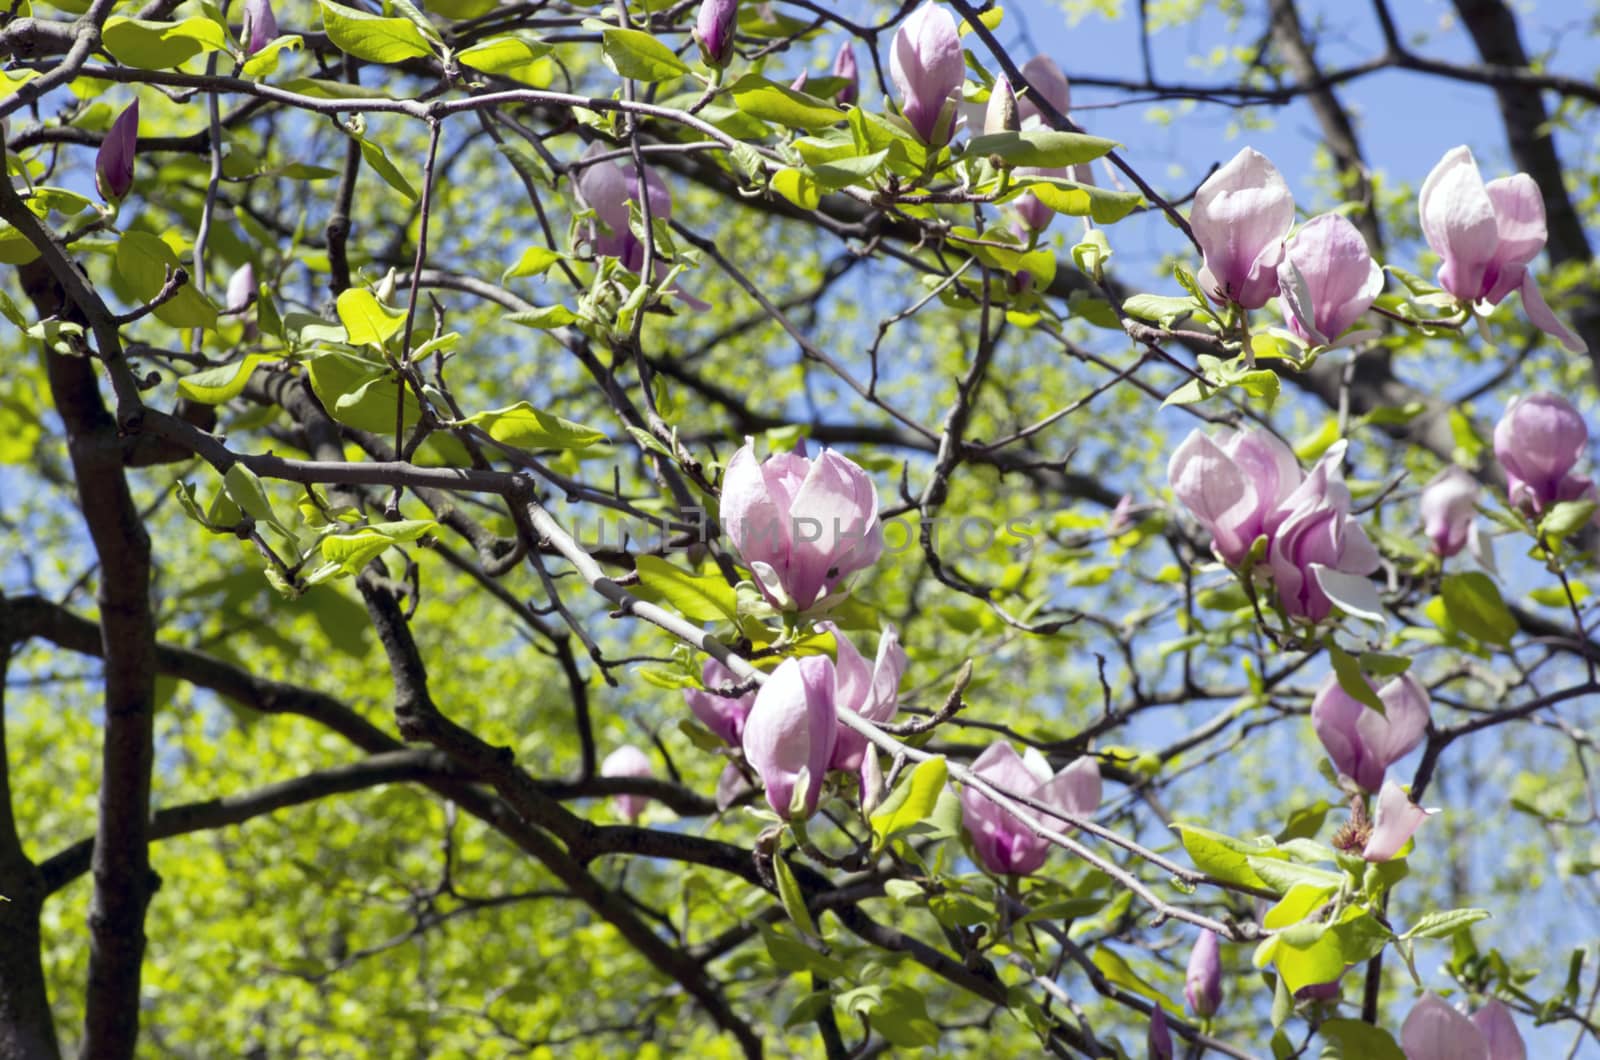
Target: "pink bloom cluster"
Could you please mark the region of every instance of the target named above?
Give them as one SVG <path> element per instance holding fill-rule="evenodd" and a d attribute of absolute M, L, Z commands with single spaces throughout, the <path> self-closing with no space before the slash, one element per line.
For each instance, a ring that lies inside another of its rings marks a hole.
<path fill-rule="evenodd" d="M 1377 570 L 1381 557 L 1351 513 L 1351 498 L 1342 476 L 1343 444 L 1331 448 L 1309 474 L 1303 473 L 1291 449 L 1266 430 L 1252 429 L 1226 432 L 1214 440 L 1196 429 L 1171 456 L 1167 476 L 1175 495 L 1211 534 L 1216 552 L 1226 563 L 1236 566 L 1244 560 L 1258 537 L 1267 537 L 1266 565 L 1285 613 L 1298 618 L 1319 622 L 1331 612 L 1332 601 L 1320 582 L 1325 571 L 1365 576 Z"/>
<path fill-rule="evenodd" d="M 782 816 L 809 817 L 817 808 L 826 774 L 831 770 L 860 773 L 866 749 L 865 739 L 839 721 L 840 712 L 849 711 L 877 724 L 891 720 L 898 708 L 898 687 L 908 661 L 892 626 L 881 635 L 875 662 L 870 665 L 838 628 L 827 622 L 821 627 L 835 636 L 837 661 L 823 654 L 784 660 L 761 687 L 741 723 L 738 738 L 748 764 L 763 781 L 769 806 Z M 690 707 L 704 719 L 706 704 L 691 694 Z"/>

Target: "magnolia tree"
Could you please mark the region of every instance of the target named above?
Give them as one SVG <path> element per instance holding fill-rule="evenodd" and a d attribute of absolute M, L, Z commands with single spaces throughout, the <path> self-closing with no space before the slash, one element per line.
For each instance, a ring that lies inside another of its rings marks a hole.
<path fill-rule="evenodd" d="M 1502 0 L 1456 0 L 1457 20 L 1417 28 L 1383 0 L 1337 14 L 1372 53 L 1332 66 L 1295 3 L 1136 5 L 1143 76 L 1087 78 L 1108 106 L 1072 108 L 1066 72 L 1111 66 L 1093 52 L 1038 52 L 1016 15 L 971 3 L 429 1 L 18 2 L 0 16 L 4 353 L 0 393 L 0 705 L 0 1055 L 871 1055 L 925 1049 L 989 1056 L 1467 1058 L 1597 1054 L 1593 893 L 1596 489 L 1589 437 L 1600 330 L 1588 231 L 1595 180 L 1562 169 L 1556 138 L 1593 128 L 1596 83 L 1533 60 Z M 1415 168 L 1366 156 L 1344 96 L 1390 70 L 1478 101 L 1457 146 Z M 1233 143 L 1209 139 L 1194 181 L 1157 172 L 1146 125 L 1120 101 L 1240 113 Z M 1176 13 L 1238 37 L 1192 85 L 1158 77 L 1151 38 Z M 1252 143 L 1279 107 L 1320 131 L 1315 161 Z M 1034 29 L 1061 12 L 1023 5 Z"/>

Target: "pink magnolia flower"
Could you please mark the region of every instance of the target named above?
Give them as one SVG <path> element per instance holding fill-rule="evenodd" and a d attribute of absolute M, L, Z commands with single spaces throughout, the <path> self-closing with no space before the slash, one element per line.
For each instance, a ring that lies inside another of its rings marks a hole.
<path fill-rule="evenodd" d="M 1363 236 L 1344 216 L 1330 213 L 1308 221 L 1288 244 L 1286 255 L 1278 267 L 1278 281 L 1287 327 L 1300 338 L 1317 345 L 1328 345 L 1370 308 L 1385 284 L 1382 269 L 1372 258 Z"/>
<path fill-rule="evenodd" d="M 1491 999 L 1473 1015 L 1472 1022 L 1482 1034 L 1488 1047 L 1489 1060 L 1526 1060 L 1526 1051 L 1524 1043 L 1509 1009 L 1497 999 Z"/>
<path fill-rule="evenodd" d="M 1192 950 L 1187 967 L 1184 992 L 1189 1008 L 1198 1018 L 1210 1018 L 1218 1009 L 1222 999 L 1222 970 L 1219 941 L 1216 935 L 1211 930 L 1202 930 Z"/>
<path fill-rule="evenodd" d="M 929 0 L 911 14 L 896 31 L 890 53 L 890 74 L 900 96 L 902 113 L 920 138 L 931 147 L 943 147 L 954 133 L 956 96 L 965 79 L 965 65 L 957 26 L 952 14 Z"/>
<path fill-rule="evenodd" d="M 1378 795 L 1372 831 L 1361 857 L 1370 862 L 1385 862 L 1393 858 L 1428 817 L 1438 813 L 1438 809 L 1424 809 L 1416 805 L 1398 784 L 1391 780 L 1385 781 Z"/>
<path fill-rule="evenodd" d="M 835 702 L 839 712 L 850 711 L 874 723 L 883 723 L 892 719 L 898 708 L 898 688 L 908 662 L 906 654 L 900 645 L 897 631 L 891 626 L 880 635 L 875 661 L 870 665 L 845 635 L 832 623 L 824 623 L 823 628 L 833 633 L 837 646 L 837 686 Z M 829 768 L 851 772 L 860 772 L 867 745 L 867 739 L 841 723 Z"/>
<path fill-rule="evenodd" d="M 1494 453 L 1507 474 L 1511 503 L 1537 513 L 1558 502 L 1596 496 L 1592 479 L 1573 470 L 1588 444 L 1588 429 L 1582 417 L 1568 401 L 1553 393 L 1514 398 L 1494 430 Z"/>
<path fill-rule="evenodd" d="M 846 80 L 846 84 L 837 91 L 835 101 L 842 105 L 851 105 L 857 102 L 859 95 L 859 70 L 856 56 L 850 43 L 846 42 L 837 54 L 832 67 L 832 76 Z"/>
<path fill-rule="evenodd" d="M 1474 518 L 1480 486 L 1472 475 L 1457 465 L 1451 465 L 1434 477 L 1423 489 L 1420 500 L 1424 529 L 1434 552 L 1442 558 L 1458 554 L 1467 543 Z"/>
<path fill-rule="evenodd" d="M 1096 759 L 1084 755 L 1052 776 L 1048 762 L 1038 751 L 1030 747 L 1024 756 L 1018 756 L 1008 741 L 998 740 L 985 750 L 973 764 L 973 772 L 1005 793 L 1033 798 L 1066 813 L 1080 817 L 1093 813 L 1101 799 L 1101 779 Z M 964 787 L 961 793 L 964 825 L 983 864 L 997 874 L 1028 875 L 1038 870 L 1046 860 L 1051 846 L 988 796 L 973 787 Z M 1068 826 L 1041 813 L 1043 821 L 1059 831 Z"/>
<path fill-rule="evenodd" d="M 602 762 L 599 773 L 603 777 L 621 777 L 644 778 L 653 776 L 653 770 L 649 758 L 638 748 L 632 745 L 624 745 L 611 752 Z M 623 794 L 614 796 L 620 812 L 631 822 L 636 821 L 643 812 L 649 801 L 647 796 L 632 794 Z"/>
<path fill-rule="evenodd" d="M 1070 85 L 1065 75 L 1053 58 L 1041 54 L 1029 59 L 1020 70 L 1033 91 L 1024 95 L 1019 104 L 1019 117 L 1025 130 L 1045 126 L 1043 115 L 1036 101 L 1042 98 L 1064 117 L 1070 109 Z"/>
<path fill-rule="evenodd" d="M 1021 71 L 1033 91 L 1020 98 L 1018 111 L 1022 129 L 1028 130 L 1047 127 L 1036 101 L 1042 98 L 1065 117 L 1070 108 L 1070 84 L 1057 63 L 1047 55 L 1037 55 L 1024 64 Z M 1031 192 L 1026 192 L 1011 203 L 1026 228 L 1032 232 L 1040 232 L 1048 227 L 1056 213 Z M 1092 166 L 1084 163 L 1069 167 L 1018 167 L 1014 172 L 1017 177 L 1042 176 L 1071 180 L 1081 184 L 1093 184 Z"/>
<path fill-rule="evenodd" d="M 1426 993 L 1412 1008 L 1401 1028 L 1401 1041 L 1408 1060 L 1489 1060 L 1487 1044 L 1482 1034 L 1470 1019 L 1432 993 Z"/>
<path fill-rule="evenodd" d="M 767 801 L 774 811 L 787 818 L 796 813 L 809 818 L 817 808 L 825 775 L 836 744 L 838 726 L 835 702 L 837 681 L 834 663 L 824 655 L 786 659 L 770 676 L 759 691 L 742 733 L 742 744 L 746 759 L 765 785 Z"/>
<path fill-rule="evenodd" d="M 1332 448 L 1268 520 L 1272 538 L 1266 559 L 1282 606 L 1288 615 L 1316 622 L 1328 617 L 1333 603 L 1319 581 L 1322 569 L 1357 575 L 1373 574 L 1380 565 L 1380 555 L 1351 513 L 1351 498 L 1340 469 L 1343 446 Z"/>
<path fill-rule="evenodd" d="M 1586 344 L 1552 314 L 1526 265 L 1539 254 L 1547 240 L 1546 214 L 1541 193 L 1531 175 L 1519 173 L 1485 183 L 1470 150 L 1463 145 L 1447 152 L 1425 180 L 1420 195 L 1421 228 L 1430 247 L 1444 259 L 1437 278 L 1441 287 L 1464 302 L 1497 305 L 1513 290 L 1520 291 L 1529 321 L 1575 353 L 1586 353 Z"/>
<path fill-rule="evenodd" d="M 753 688 L 737 697 L 730 698 L 715 694 L 711 689 L 729 689 L 738 687 L 745 683 L 718 660 L 708 657 L 702 668 L 702 688 L 684 688 L 685 701 L 697 718 L 718 737 L 733 746 L 740 746 L 746 721 L 755 701 L 757 690 Z"/>
<path fill-rule="evenodd" d="M 1248 146 L 1209 177 L 1196 192 L 1189 220 L 1196 239 L 1203 252 L 1204 265 L 1197 279 L 1220 302 L 1234 301 L 1246 309 L 1260 309 L 1278 290 L 1278 268 L 1285 256 L 1285 240 L 1295 220 L 1293 198 L 1281 174 L 1266 157 Z"/>
<path fill-rule="evenodd" d="M 1426 993 L 1414 1006 L 1401 1028 L 1401 1042 L 1408 1060 L 1526 1060 L 1525 1046 L 1508 1009 L 1498 1000 L 1491 999 L 1470 1019 L 1432 993 Z"/>
<path fill-rule="evenodd" d="M 103 199 L 112 203 L 120 202 L 132 189 L 137 145 L 139 118 L 139 102 L 137 98 L 118 115 L 102 142 L 97 154 L 95 176 L 96 187 Z"/>
<path fill-rule="evenodd" d="M 629 222 L 629 204 L 640 200 L 638 172 L 632 165 L 625 166 L 613 159 L 585 165 L 578 180 L 578 191 L 584 201 L 595 213 L 600 225 L 591 222 L 587 238 L 596 255 L 615 257 L 630 271 L 638 273 L 644 264 L 644 244 L 631 230 Z M 644 181 L 653 220 L 663 220 L 671 216 L 671 198 L 665 183 L 659 175 L 647 168 Z M 608 152 L 606 145 L 596 142 L 586 150 L 585 159 Z"/>
<path fill-rule="evenodd" d="M 245 0 L 241 33 L 241 38 L 247 55 L 254 55 L 278 36 L 278 28 L 274 12 L 270 0 Z"/>
<path fill-rule="evenodd" d="M 700 48 L 702 56 L 707 65 L 718 68 L 725 67 L 733 55 L 738 8 L 738 0 L 703 0 L 698 12 L 693 36 Z"/>
<path fill-rule="evenodd" d="M 1175 495 L 1212 536 L 1214 549 L 1227 564 L 1236 565 L 1244 559 L 1257 537 L 1272 530 L 1273 515 L 1305 478 L 1291 449 L 1264 429 L 1251 429 L 1223 432 L 1214 441 L 1199 430 L 1192 431 L 1170 458 L 1167 477 Z"/>
<path fill-rule="evenodd" d="M 778 607 L 801 611 L 830 602 L 849 576 L 875 563 L 884 545 L 874 484 L 861 468 L 836 451 L 825 450 L 813 461 L 800 452 L 779 453 L 758 464 L 749 440 L 729 462 L 722 484 L 720 517 L 723 528 L 764 593 Z"/>
<path fill-rule="evenodd" d="M 1314 730 L 1340 773 L 1353 779 L 1365 791 L 1376 792 L 1381 788 L 1387 768 L 1417 747 L 1425 737 L 1430 718 L 1430 698 L 1425 688 L 1410 674 L 1401 674 L 1376 691 L 1385 708 L 1385 715 L 1368 708 L 1344 691 L 1336 677 L 1330 673 L 1313 700 L 1311 715 Z"/>

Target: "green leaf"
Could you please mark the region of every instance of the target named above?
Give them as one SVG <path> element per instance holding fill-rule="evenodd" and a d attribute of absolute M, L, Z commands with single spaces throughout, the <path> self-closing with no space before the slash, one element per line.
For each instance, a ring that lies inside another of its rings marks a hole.
<path fill-rule="evenodd" d="M 969 156 L 997 156 L 1013 166 L 1048 167 L 1064 167 L 1092 161 L 1102 157 L 1118 146 L 1116 142 L 1084 134 L 1044 129 L 1009 131 L 978 136 L 972 139 L 968 147 Z"/>
<path fill-rule="evenodd" d="M 319 0 L 324 27 L 333 45 L 351 56 L 374 63 L 396 63 L 432 55 L 432 49 L 428 40 L 414 22 L 406 18 L 374 15 L 325 0 Z"/>
<path fill-rule="evenodd" d="M 134 297 L 144 302 L 153 301 L 162 288 L 168 273 L 180 267 L 177 255 L 165 241 L 152 234 L 139 231 L 126 231 L 117 242 L 116 271 Z M 152 314 L 159 320 L 173 327 L 196 327 L 215 330 L 218 313 L 217 307 L 190 284 L 184 284 L 173 297 L 155 309 Z"/>
<path fill-rule="evenodd" d="M 1368 651 L 1361 654 L 1359 660 L 1362 671 L 1384 677 L 1393 677 L 1405 673 L 1410 667 L 1413 661 L 1410 657 Z"/>
<path fill-rule="evenodd" d="M 582 449 L 605 440 L 605 433 L 534 408 L 524 401 L 502 409 L 481 412 L 467 418 L 465 422 L 482 427 L 496 440 L 506 444 L 529 449 Z"/>
<path fill-rule="evenodd" d="M 1379 714 L 1386 716 L 1385 706 L 1363 674 L 1360 662 L 1329 638 L 1326 643 L 1332 666 L 1341 689 L 1348 695 Z"/>
<path fill-rule="evenodd" d="M 825 129 L 844 121 L 844 113 L 833 104 L 803 92 L 770 81 L 758 75 L 752 74 L 743 77 L 731 87 L 733 98 L 740 111 L 759 120 L 806 131 Z"/>
<path fill-rule="evenodd" d="M 690 68 L 667 47 L 648 33 L 630 29 L 608 28 L 603 31 L 603 54 L 607 65 L 620 76 L 641 81 L 658 82 L 689 73 Z"/>
<path fill-rule="evenodd" d="M 548 57 L 552 47 L 539 39 L 518 35 L 507 35 L 488 38 L 458 53 L 457 58 L 461 64 L 488 74 L 506 77 L 537 88 L 547 88 L 553 80 L 555 65 Z"/>
<path fill-rule="evenodd" d="M 395 427 L 397 405 L 404 400 L 403 425 L 408 429 L 418 421 L 419 410 L 415 397 L 408 391 L 402 391 L 390 369 L 341 353 L 327 353 L 313 358 L 307 367 L 314 392 L 335 419 L 349 426 L 391 436 Z"/>
<path fill-rule="evenodd" d="M 1123 301 L 1124 312 L 1139 319 L 1156 322 L 1164 326 L 1169 326 L 1182 317 L 1196 311 L 1197 307 L 1191 298 L 1148 294 L 1134 294 Z"/>
<path fill-rule="evenodd" d="M 567 326 L 574 323 L 580 318 L 564 305 L 557 304 L 532 310 L 510 314 L 504 318 L 511 323 L 543 329 L 552 329 Z"/>
<path fill-rule="evenodd" d="M 381 346 L 402 329 L 405 315 L 404 311 L 385 306 L 369 291 L 363 288 L 349 288 L 339 295 L 336 302 L 337 313 L 346 330 L 350 344 Z"/>
<path fill-rule="evenodd" d="M 241 69 L 242 77 L 255 78 L 271 74 L 277 71 L 282 52 L 286 50 L 299 51 L 303 46 L 303 38 L 298 35 L 286 35 L 275 38 L 264 45 L 246 60 Z"/>
<path fill-rule="evenodd" d="M 244 389 L 259 364 L 272 359 L 268 355 L 253 354 L 236 363 L 203 370 L 178 379 L 179 392 L 186 397 L 207 405 L 218 405 L 237 397 Z"/>
<path fill-rule="evenodd" d="M 508 279 L 519 277 L 541 275 L 557 262 L 563 260 L 564 255 L 548 248 L 532 244 L 525 250 L 515 265 L 506 271 L 503 278 Z"/>
<path fill-rule="evenodd" d="M 1089 216 L 1097 223 L 1108 225 L 1118 222 L 1143 204 L 1143 197 L 1136 193 L 1102 188 L 1058 178 L 1027 177 L 1015 179 L 1015 186 L 1024 187 L 1046 206 L 1060 213 L 1072 216 Z"/>
<path fill-rule="evenodd" d="M 925 996 L 918 990 L 903 983 L 894 983 L 884 988 L 881 1002 L 872 1014 L 872 1027 L 891 1044 L 905 1050 L 918 1050 L 930 1048 L 938 1044 L 942 1036 L 940 1028 L 929 1019 Z"/>
<path fill-rule="evenodd" d="M 1591 522 L 1600 504 L 1593 500 L 1561 501 L 1552 506 L 1539 521 L 1538 529 L 1540 536 L 1560 540 L 1576 533 Z"/>
<path fill-rule="evenodd" d="M 814 973 L 830 980 L 850 980 L 849 968 L 839 959 L 819 952 L 803 941 L 793 938 L 765 924 L 757 924 L 774 964 L 785 972 Z"/>
<path fill-rule="evenodd" d="M 1265 884 L 1268 888 L 1279 894 L 1286 894 L 1296 886 L 1303 885 L 1327 888 L 1336 887 L 1346 878 L 1340 873 L 1270 857 L 1249 856 L 1246 864 Z"/>
<path fill-rule="evenodd" d="M 223 475 L 224 490 L 241 511 L 262 524 L 275 524 L 277 521 L 268 498 L 258 476 L 242 463 L 234 463 Z"/>
<path fill-rule="evenodd" d="M 815 938 L 820 938 L 814 921 L 805 904 L 803 892 L 786 858 L 781 853 L 774 856 L 773 865 L 781 901 L 787 913 L 802 932 Z"/>
<path fill-rule="evenodd" d="M 358 143 L 364 160 L 389 186 L 413 202 L 417 201 L 418 195 L 416 191 L 394 163 L 389 159 L 381 146 L 364 138 L 359 138 Z"/>
<path fill-rule="evenodd" d="M 695 575 L 679 569 L 658 556 L 642 554 L 637 558 L 636 565 L 640 585 L 653 602 L 665 602 L 691 621 L 735 621 L 737 617 L 737 592 L 718 575 Z"/>
<path fill-rule="evenodd" d="M 880 849 L 890 838 L 922 822 L 931 816 L 948 777 L 948 767 L 944 758 L 940 756 L 925 760 L 917 765 L 904 785 L 896 786 L 904 790 L 904 798 L 897 799 L 892 796 L 871 819 L 875 849 Z"/>
<path fill-rule="evenodd" d="M 1421 916 L 1400 938 L 1405 939 L 1421 939 L 1448 938 L 1465 929 L 1474 923 L 1489 918 L 1489 911 L 1481 908 L 1463 908 L 1447 911 L 1434 911 Z"/>
<path fill-rule="evenodd" d="M 1406 1060 L 1404 1054 L 1387 1031 L 1359 1019 L 1341 1018 L 1324 1021 L 1317 1030 L 1328 1043 L 1321 1055 L 1324 1060 Z"/>
<path fill-rule="evenodd" d="M 1179 824 L 1172 826 L 1179 831 L 1183 845 L 1198 869 L 1221 882 L 1260 888 L 1265 888 L 1267 884 L 1251 866 L 1252 859 L 1284 858 L 1270 843 L 1244 841 L 1196 826 Z"/>
<path fill-rule="evenodd" d="M 108 19 L 102 31 L 102 41 L 106 49 L 123 64 L 146 69 L 165 69 L 177 66 L 203 52 L 228 49 L 227 32 L 221 25 L 209 18 L 197 15 L 175 23 L 114 16 Z"/>
<path fill-rule="evenodd" d="M 393 545 L 416 540 L 436 527 L 434 520 L 402 520 L 371 525 L 349 533 L 329 535 L 322 540 L 321 548 L 324 559 L 331 564 L 337 565 L 341 573 L 353 575 L 358 573 L 374 558 Z"/>
<path fill-rule="evenodd" d="M 1441 595 L 1447 614 L 1456 628 L 1484 642 L 1503 646 L 1508 645 L 1518 629 L 1517 621 L 1505 604 L 1497 587 L 1489 575 L 1476 571 L 1448 574 L 1441 583 Z"/>
<path fill-rule="evenodd" d="M 796 206 L 805 210 L 815 210 L 821 203 L 822 191 L 815 179 L 807 171 L 792 167 L 787 167 L 772 174 L 771 187 Z"/>

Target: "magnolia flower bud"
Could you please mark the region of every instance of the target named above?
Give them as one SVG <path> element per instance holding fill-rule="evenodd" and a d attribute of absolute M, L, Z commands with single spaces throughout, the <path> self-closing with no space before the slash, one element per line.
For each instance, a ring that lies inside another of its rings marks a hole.
<path fill-rule="evenodd" d="M 837 452 L 827 449 L 813 461 L 801 453 L 779 453 L 758 464 L 750 441 L 729 461 L 722 484 L 720 516 L 723 529 L 767 598 L 781 609 L 800 611 L 833 603 L 849 576 L 873 564 L 881 555 L 883 539 L 874 484 L 861 468 Z"/>
<path fill-rule="evenodd" d="M 965 79 L 965 65 L 957 26 L 951 13 L 929 1 L 908 16 L 896 32 L 890 53 L 890 72 L 900 97 L 902 113 L 920 138 L 930 146 L 941 147 L 948 143 L 955 129 L 955 97 Z"/>
<path fill-rule="evenodd" d="M 1198 1018 L 1210 1018 L 1218 1009 L 1222 999 L 1222 970 L 1219 941 L 1216 935 L 1210 930 L 1203 930 L 1199 936 L 1191 953 L 1187 968 L 1184 992 L 1189 1008 Z"/>
<path fill-rule="evenodd" d="M 247 262 L 233 273 L 227 285 L 225 297 L 225 312 L 238 314 L 246 310 L 257 295 L 257 282 L 253 264 Z"/>
<path fill-rule="evenodd" d="M 133 185 L 139 118 L 139 103 L 136 98 L 115 120 L 102 142 L 97 155 L 95 175 L 96 189 L 107 202 L 118 203 L 128 194 Z"/>
<path fill-rule="evenodd" d="M 1147 1049 L 1150 1060 L 1174 1060 L 1174 1045 L 1162 1006 L 1157 1003 L 1152 1005 L 1150 1022 L 1147 1032 Z"/>
<path fill-rule="evenodd" d="M 1513 290 L 1520 291 L 1529 321 L 1575 353 L 1587 352 L 1586 344 L 1551 313 L 1527 265 L 1543 249 L 1548 236 L 1543 198 L 1534 179 L 1524 172 L 1485 183 L 1470 150 L 1462 145 L 1447 152 L 1425 180 L 1419 198 L 1421 226 L 1428 244 L 1443 260 L 1438 276 L 1439 285 L 1463 302 L 1497 305 Z"/>
<path fill-rule="evenodd" d="M 1566 399 L 1553 393 L 1514 398 L 1494 430 L 1494 450 L 1508 478 L 1511 503 L 1538 514 L 1557 502 L 1592 496 L 1595 486 L 1589 478 L 1572 470 L 1587 447 L 1588 429 L 1582 417 Z"/>
<path fill-rule="evenodd" d="M 601 764 L 600 775 L 604 777 L 622 777 L 645 778 L 653 776 L 653 769 L 647 756 L 634 745 L 624 745 L 611 752 Z M 649 800 L 647 796 L 631 794 L 622 794 L 615 797 L 619 811 L 631 822 L 635 822 L 643 812 Z"/>
<path fill-rule="evenodd" d="M 837 91 L 835 98 L 838 103 L 846 106 L 855 104 L 859 97 L 859 70 L 856 57 L 850 43 L 846 42 L 840 49 L 835 58 L 831 71 L 833 76 L 844 79 L 846 84 Z"/>
<path fill-rule="evenodd" d="M 1329 675 L 1314 698 L 1311 709 L 1312 726 L 1338 771 L 1369 792 L 1380 790 L 1388 767 L 1416 748 L 1424 739 L 1430 719 L 1431 700 L 1425 688 L 1408 673 L 1394 678 L 1376 692 L 1385 709 L 1384 715 L 1367 707 L 1344 691 L 1334 674 Z"/>
<path fill-rule="evenodd" d="M 1475 478 L 1459 466 L 1451 465 L 1430 481 L 1422 490 L 1420 504 L 1425 533 L 1435 554 L 1445 558 L 1459 553 L 1468 541 L 1480 488 Z"/>
<path fill-rule="evenodd" d="M 241 37 L 247 55 L 254 55 L 279 35 L 276 19 L 270 0 L 245 0 Z"/>
<path fill-rule="evenodd" d="M 742 740 L 745 757 L 765 785 L 767 802 L 780 816 L 810 816 L 817 808 L 826 771 L 835 747 L 838 726 L 835 702 L 836 677 L 834 663 L 824 655 L 785 660 L 761 687 L 745 725 Z"/>
<path fill-rule="evenodd" d="M 1293 198 L 1281 174 L 1266 157 L 1248 146 L 1208 178 L 1196 192 L 1189 220 L 1195 238 L 1203 252 L 1204 264 L 1198 278 L 1203 288 L 1220 302 L 1232 301 L 1247 309 L 1260 309 L 1278 290 L 1278 267 L 1285 255 L 1285 240 L 1295 220 Z"/>
<path fill-rule="evenodd" d="M 703 0 L 699 10 L 693 35 L 700 48 L 703 60 L 708 65 L 719 69 L 726 66 L 733 55 L 738 8 L 738 0 Z"/>
<path fill-rule="evenodd" d="M 1324 214 L 1308 222 L 1288 244 L 1285 260 L 1278 266 L 1278 279 L 1287 326 L 1297 337 L 1317 345 L 1328 345 L 1369 309 L 1384 286 L 1384 275 L 1379 265 L 1374 261 L 1360 232 L 1341 214 Z"/>
<path fill-rule="evenodd" d="M 1002 132 L 1020 130 L 1020 122 L 1017 98 L 1008 79 L 1002 74 L 995 82 L 989 98 L 984 120 L 983 133 L 987 135 Z"/>
<path fill-rule="evenodd" d="M 974 773 L 1003 792 L 1035 799 L 1070 815 L 1081 817 L 1094 813 L 1101 799 L 1101 781 L 1098 764 L 1093 757 L 1082 756 L 1053 776 L 1046 758 L 1032 747 L 1019 757 L 1009 743 L 1000 739 L 988 747 L 971 766 Z M 973 787 L 964 787 L 960 793 L 964 823 L 978 857 L 992 873 L 1024 876 L 1037 871 L 1045 862 L 1051 845 L 1036 834 L 986 794 Z M 1070 826 L 1041 814 L 1055 829 L 1064 831 Z"/>
<path fill-rule="evenodd" d="M 808 71 L 802 70 L 800 74 L 791 82 L 790 87 L 793 91 L 800 92 L 805 92 L 809 79 L 809 75 Z"/>

